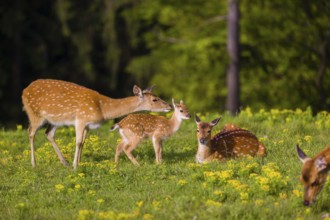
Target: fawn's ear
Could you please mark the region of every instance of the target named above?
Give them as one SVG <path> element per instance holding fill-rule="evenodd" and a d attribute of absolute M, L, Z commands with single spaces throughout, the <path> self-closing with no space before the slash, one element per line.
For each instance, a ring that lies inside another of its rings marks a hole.
<path fill-rule="evenodd" d="M 214 127 L 214 126 L 218 124 L 218 123 L 221 118 L 220 116 L 219 118 L 215 119 L 211 122 L 210 121 L 210 126 Z"/>
<path fill-rule="evenodd" d="M 144 96 L 144 95 L 143 91 L 140 89 L 141 88 L 136 85 L 134 85 L 133 90 L 134 95 L 139 96 L 141 98 L 145 97 Z"/>
<path fill-rule="evenodd" d="M 321 172 L 327 170 L 327 163 L 325 159 L 324 155 L 322 155 L 316 159 L 315 164 L 318 171 L 319 172 Z"/>
<path fill-rule="evenodd" d="M 176 105 L 173 97 L 172 100 L 172 104 L 175 109 Z"/>
<path fill-rule="evenodd" d="M 299 146 L 298 143 L 296 147 L 296 148 L 298 156 L 302 163 L 303 163 L 308 159 L 309 159 Z"/>
<path fill-rule="evenodd" d="M 194 113 L 195 119 L 195 121 L 198 125 L 201 121 L 199 117 L 198 117 L 196 113 Z"/>

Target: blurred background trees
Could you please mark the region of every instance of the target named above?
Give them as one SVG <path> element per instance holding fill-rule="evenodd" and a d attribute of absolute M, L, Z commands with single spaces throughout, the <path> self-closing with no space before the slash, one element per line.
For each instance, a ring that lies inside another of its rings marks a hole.
<path fill-rule="evenodd" d="M 153 84 L 157 85 L 156 93 L 169 101 L 171 97 L 184 100 L 192 111 L 203 112 L 216 111 L 220 113 L 227 110 L 226 105 L 228 90 L 226 80 L 230 59 L 227 50 L 227 17 L 228 1 L 206 0 L 79 0 L 37 0 L 33 1 L 13 0 L 2 0 L 0 6 L 0 125 L 23 123 L 27 118 L 22 111 L 21 96 L 22 89 L 37 78 L 53 78 L 67 80 L 89 87 L 112 97 L 123 97 L 132 94 L 133 83 L 143 87 Z M 330 36 L 330 1 L 324 0 L 309 1 L 293 0 L 289 1 L 283 0 L 272 1 L 258 0 L 253 1 L 239 0 L 239 42 L 239 75 L 240 107 L 263 108 L 305 108 L 309 106 L 315 111 L 330 110 L 330 74 L 329 70 Z"/>

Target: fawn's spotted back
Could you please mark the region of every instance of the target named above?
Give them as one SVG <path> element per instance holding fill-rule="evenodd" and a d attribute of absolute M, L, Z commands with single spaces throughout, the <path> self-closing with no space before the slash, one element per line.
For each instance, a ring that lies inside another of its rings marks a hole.
<path fill-rule="evenodd" d="M 261 156 L 265 155 L 266 151 L 264 146 L 258 139 L 254 134 L 247 130 L 238 127 L 232 124 L 227 124 L 221 132 L 213 137 L 211 141 L 212 141 L 212 145 L 218 149 L 219 157 L 221 159 L 232 157 L 239 157 L 249 155 L 253 156 L 257 155 Z"/>

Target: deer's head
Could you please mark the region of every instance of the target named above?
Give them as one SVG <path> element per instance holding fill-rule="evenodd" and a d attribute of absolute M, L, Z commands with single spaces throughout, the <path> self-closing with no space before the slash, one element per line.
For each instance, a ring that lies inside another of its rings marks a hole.
<path fill-rule="evenodd" d="M 134 85 L 133 89 L 133 93 L 140 98 L 140 109 L 143 110 L 147 110 L 155 112 L 168 112 L 172 109 L 171 105 L 161 99 L 153 94 L 152 91 L 154 87 L 154 86 L 148 88 L 144 90 L 142 90 L 136 85 Z"/>
<path fill-rule="evenodd" d="M 303 183 L 304 187 L 304 199 L 303 204 L 307 206 L 311 205 L 315 201 L 317 196 L 321 191 L 326 181 L 327 177 L 327 163 L 324 155 L 320 154 L 313 158 L 311 158 L 307 157 L 305 153 L 300 149 L 298 145 L 297 146 L 297 152 L 299 157 L 303 164 L 301 174 L 301 182 Z"/>
<path fill-rule="evenodd" d="M 199 117 L 195 114 L 195 120 L 197 127 L 197 137 L 198 143 L 202 145 L 206 145 L 210 142 L 211 138 L 211 132 L 213 127 L 219 122 L 220 118 L 214 119 L 213 121 L 209 122 L 202 122 Z"/>
<path fill-rule="evenodd" d="M 174 114 L 176 114 L 177 118 L 182 119 L 189 119 L 191 118 L 191 114 L 190 116 L 188 108 L 181 99 L 180 101 L 181 102 L 176 104 L 173 98 L 172 97 L 172 102 L 174 109 Z"/>

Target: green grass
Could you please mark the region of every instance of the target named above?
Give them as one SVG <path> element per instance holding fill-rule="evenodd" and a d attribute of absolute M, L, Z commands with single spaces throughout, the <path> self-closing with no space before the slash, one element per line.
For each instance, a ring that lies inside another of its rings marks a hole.
<path fill-rule="evenodd" d="M 196 127 L 194 120 L 184 121 L 179 131 L 164 143 L 163 154 L 163 164 L 155 165 L 153 148 L 150 141 L 144 141 L 133 153 L 142 166 L 136 168 L 123 153 L 120 158 L 119 169 L 115 169 L 114 152 L 120 137 L 117 131 L 110 133 L 111 121 L 105 124 L 98 130 L 90 131 L 83 150 L 82 161 L 76 172 L 70 167 L 64 167 L 58 159 L 53 149 L 44 136 L 44 129 L 38 132 L 35 143 L 37 166 L 32 168 L 30 162 L 30 151 L 26 129 L 18 126 L 16 131 L 0 130 L 0 219 L 206 219 L 329 219 L 330 205 L 330 185 L 329 181 L 312 207 L 302 206 L 302 186 L 299 180 L 301 164 L 296 154 L 295 147 L 297 142 L 311 157 L 330 143 L 330 115 L 324 112 L 313 116 L 309 110 L 305 111 L 274 110 L 267 112 L 261 110 L 252 114 L 248 108 L 237 117 L 224 115 L 214 131 L 219 132 L 225 123 L 234 123 L 255 133 L 265 145 L 268 151 L 267 158 L 247 158 L 220 163 L 215 162 L 198 166 L 194 161 L 197 145 L 195 133 Z M 72 127 L 58 129 L 56 134 L 58 145 L 68 161 L 72 163 L 75 146 L 74 131 Z M 214 114 L 200 115 L 203 121 L 211 121 L 220 115 Z"/>

